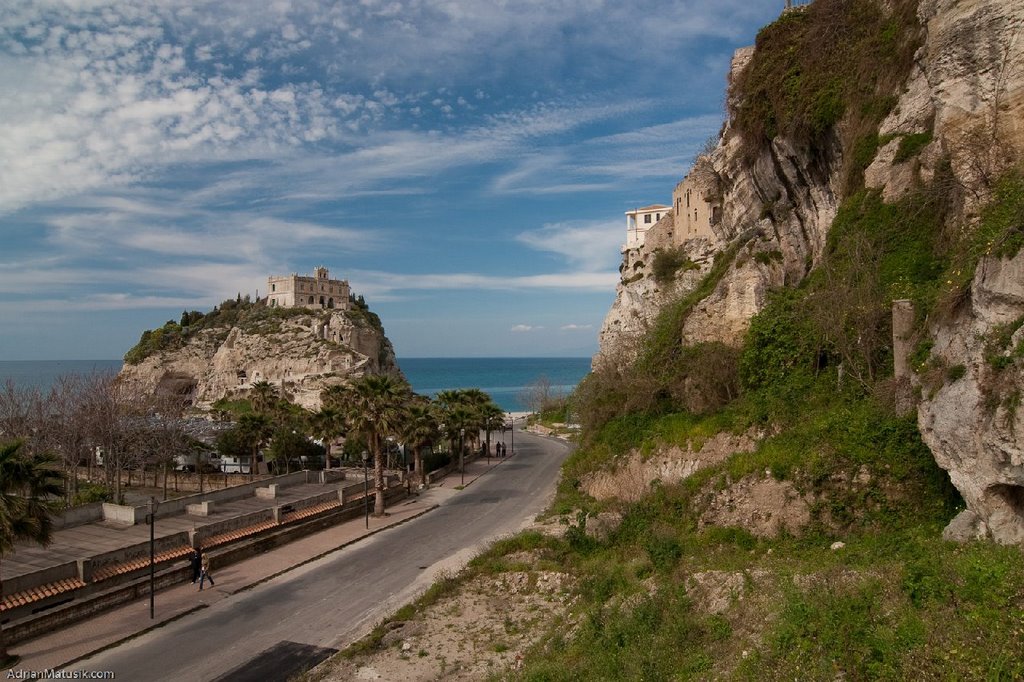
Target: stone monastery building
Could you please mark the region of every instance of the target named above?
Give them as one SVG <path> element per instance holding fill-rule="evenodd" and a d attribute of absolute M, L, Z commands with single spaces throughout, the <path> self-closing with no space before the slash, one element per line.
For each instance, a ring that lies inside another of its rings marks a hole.
<path fill-rule="evenodd" d="M 268 281 L 268 307 L 305 307 L 315 309 L 348 309 L 350 301 L 350 289 L 347 280 L 330 279 L 328 269 L 322 266 L 315 267 L 314 276 L 302 276 L 295 274 L 284 276 L 269 276 Z"/>
<path fill-rule="evenodd" d="M 667 249 L 675 248 L 692 239 L 715 239 L 713 227 L 721 220 L 721 207 L 714 176 L 707 172 L 692 172 L 678 183 L 673 192 L 673 206 L 655 204 L 627 212 L 627 232 L 626 241 L 622 248 L 623 253 L 646 246 L 651 250 L 660 248 Z"/>

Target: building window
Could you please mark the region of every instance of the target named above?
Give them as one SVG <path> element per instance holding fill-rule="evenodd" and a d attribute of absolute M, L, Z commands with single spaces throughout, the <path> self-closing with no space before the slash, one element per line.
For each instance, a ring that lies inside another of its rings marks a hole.
<path fill-rule="evenodd" d="M 271 284 L 271 288 L 272 292 L 276 291 L 276 284 Z"/>
<path fill-rule="evenodd" d="M 644 219 L 644 223 L 647 224 L 651 223 L 651 218 L 653 217 L 649 214 L 645 214 Z"/>

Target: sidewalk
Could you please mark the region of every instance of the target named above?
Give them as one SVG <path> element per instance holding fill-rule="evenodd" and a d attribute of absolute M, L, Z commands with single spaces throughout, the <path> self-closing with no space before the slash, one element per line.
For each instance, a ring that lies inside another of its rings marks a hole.
<path fill-rule="evenodd" d="M 403 523 L 430 511 L 456 493 L 462 476 L 456 470 L 431 487 L 397 503 L 381 519 L 370 516 L 368 529 L 362 517 L 343 522 L 333 527 L 296 540 L 269 552 L 219 568 L 215 565 L 212 572 L 217 585 L 199 592 L 196 585 L 185 583 L 157 592 L 155 598 L 155 619 L 149 619 L 149 597 L 123 605 L 62 629 L 12 646 L 11 653 L 22 656 L 15 669 L 23 671 L 61 668 L 199 610 L 390 527 Z M 466 486 L 505 460 L 491 457 L 490 466 L 485 458 L 465 464 Z"/>

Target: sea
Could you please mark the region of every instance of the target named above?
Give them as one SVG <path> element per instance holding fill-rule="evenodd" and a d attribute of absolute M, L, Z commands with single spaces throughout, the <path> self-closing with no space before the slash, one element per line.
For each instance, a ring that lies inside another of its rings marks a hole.
<path fill-rule="evenodd" d="M 590 370 L 591 359 L 587 357 L 552 358 L 399 358 L 399 365 L 415 392 L 432 397 L 443 390 L 477 388 L 489 394 L 494 402 L 506 412 L 524 412 L 530 410 L 524 400 L 527 390 L 541 382 L 546 384 L 552 395 L 568 395 Z M 48 360 L 44 361 L 0 361 L 0 387 L 10 380 L 19 388 L 37 388 L 45 391 L 63 374 L 118 373 L 123 363 L 119 360 Z"/>

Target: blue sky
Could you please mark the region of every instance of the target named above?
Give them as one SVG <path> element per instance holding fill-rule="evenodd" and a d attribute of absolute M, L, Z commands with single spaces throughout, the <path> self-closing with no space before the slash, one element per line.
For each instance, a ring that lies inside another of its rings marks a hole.
<path fill-rule="evenodd" d="M 437 0 L 202 2 L 191 0 L 8 0 L 0 5 L 0 319 L 0 359 L 117 359 L 148 329 L 191 309 L 205 310 L 236 293 L 265 294 L 268 274 L 309 273 L 321 263 L 352 286 L 381 317 L 400 357 L 591 355 L 614 293 L 627 209 L 655 202 L 667 203 L 698 149 L 722 124 L 725 77 L 731 54 L 781 11 L 782 2 L 763 1 Z"/>

